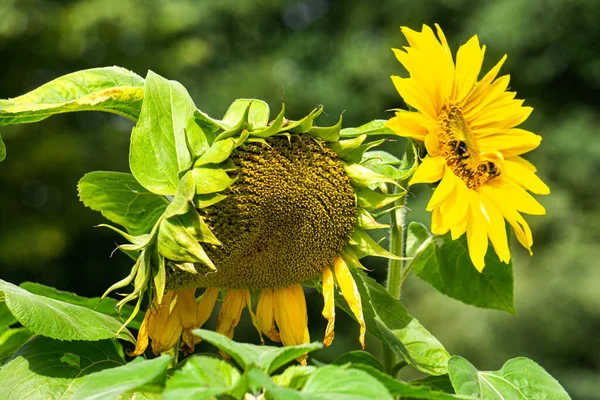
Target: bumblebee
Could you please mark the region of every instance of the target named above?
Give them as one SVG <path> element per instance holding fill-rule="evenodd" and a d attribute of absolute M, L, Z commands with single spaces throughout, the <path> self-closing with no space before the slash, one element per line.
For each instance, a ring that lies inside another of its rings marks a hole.
<path fill-rule="evenodd" d="M 494 162 L 490 161 L 484 161 L 483 163 L 479 165 L 479 170 L 487 174 L 490 178 L 494 178 L 500 175 L 500 169 Z"/>
<path fill-rule="evenodd" d="M 449 142 L 449 144 L 452 148 L 454 152 L 458 157 L 461 161 L 469 158 L 470 156 L 467 144 L 464 141 L 460 140 L 453 140 Z"/>

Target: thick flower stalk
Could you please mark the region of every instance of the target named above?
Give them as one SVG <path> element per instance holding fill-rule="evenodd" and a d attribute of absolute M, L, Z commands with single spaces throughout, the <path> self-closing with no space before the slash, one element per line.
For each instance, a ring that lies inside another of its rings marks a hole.
<path fill-rule="evenodd" d="M 454 240 L 466 233 L 471 261 L 478 270 L 482 271 L 485 265 L 484 258 L 488 248 L 488 238 L 501 261 L 508 262 L 510 258 L 505 221 L 510 224 L 519 242 L 531 252 L 533 241 L 531 230 L 521 214 L 544 215 L 546 210 L 528 192 L 548 195 L 549 189 L 536 175 L 536 167 L 520 156 L 538 147 L 541 141 L 541 136 L 517 127 L 529 117 L 533 108 L 523 106 L 523 100 L 515 100 L 516 92 L 508 91 L 509 75 L 497 77 L 506 55 L 479 80 L 485 49 L 475 35 L 460 47 L 454 60 L 446 39 L 440 27 L 436 25 L 437 37 L 431 28 L 424 25 L 421 32 L 401 27 L 409 46 L 394 50 L 396 57 L 409 73 L 410 78 L 392 77 L 393 83 L 404 100 L 414 111 L 397 110 L 395 116 L 386 125 L 398 135 L 424 142 L 427 154 L 408 184 L 439 182 L 427 206 L 427 210 L 432 212 L 431 232 L 440 235 L 450 232 Z"/>

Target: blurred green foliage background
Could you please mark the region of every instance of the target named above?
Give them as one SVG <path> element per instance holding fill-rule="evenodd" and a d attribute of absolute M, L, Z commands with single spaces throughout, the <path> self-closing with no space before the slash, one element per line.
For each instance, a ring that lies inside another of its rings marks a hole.
<path fill-rule="evenodd" d="M 0 0 L 0 98 L 15 97 L 65 73 L 98 66 L 120 65 L 145 76 L 148 69 L 185 84 L 200 109 L 219 118 L 236 97 L 264 98 L 276 112 L 283 97 L 290 117 L 297 119 L 321 102 L 329 115 L 320 118 L 320 124 L 333 124 L 344 111 L 344 126 L 355 126 L 376 118 L 389 118 L 387 109 L 404 106 L 389 79 L 390 74 L 405 74 L 389 48 L 406 45 L 398 27 L 402 24 L 418 30 L 422 23 L 440 23 L 454 50 L 475 33 L 487 47 L 484 71 L 496 63 L 505 52 L 510 56 L 502 71 L 511 74 L 511 89 L 536 110 L 523 127 L 544 136 L 541 147 L 526 157 L 537 165 L 541 177 L 551 186 L 552 195 L 540 198 L 549 215 L 528 218 L 534 232 L 534 258 L 514 245 L 516 305 L 519 316 L 473 308 L 443 296 L 413 276 L 405 283 L 403 304 L 455 354 L 464 355 L 480 369 L 498 369 L 509 357 L 526 356 L 537 361 L 559 380 L 576 399 L 593 399 L 600 393 L 600 245 L 600 179 L 600 153 L 598 100 L 600 93 L 600 6 L 594 0 L 414 1 L 348 2 L 340 0 L 224 0 L 218 1 L 160 0 Z M 84 173 L 94 170 L 128 171 L 128 143 L 132 123 L 118 116 L 93 113 L 56 116 L 40 123 L 2 128 L 9 156 L 0 166 L 0 278 L 16 283 L 30 280 L 95 297 L 129 270 L 131 261 L 122 254 L 109 255 L 120 238 L 110 231 L 92 228 L 104 219 L 78 202 L 75 184 Z M 345 351 L 358 348 L 356 323 L 339 315 L 333 347 L 317 355 L 326 361 Z M 312 338 L 322 338 L 325 323 L 320 314 L 322 303 L 319 294 L 308 292 Z M 423 210 L 429 188 L 420 187 L 410 195 L 411 220 L 429 221 Z M 236 339 L 259 340 L 253 329 L 237 328 Z M 385 264 L 371 259 L 366 264 L 383 280 Z M 371 337 L 367 345 L 372 352 L 379 352 L 379 343 Z M 387 147 L 399 151 L 404 147 L 400 141 Z"/>

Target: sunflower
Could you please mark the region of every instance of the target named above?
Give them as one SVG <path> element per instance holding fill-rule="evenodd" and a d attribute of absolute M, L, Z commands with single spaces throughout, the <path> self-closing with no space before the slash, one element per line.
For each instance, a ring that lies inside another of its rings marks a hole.
<path fill-rule="evenodd" d="M 520 156 L 536 148 L 541 142 L 541 136 L 516 127 L 527 119 L 533 108 L 523 106 L 524 101 L 515 99 L 516 92 L 507 91 L 510 76 L 496 77 L 506 59 L 506 55 L 478 81 L 486 47 L 480 46 L 478 37 L 474 36 L 458 49 L 454 63 L 446 38 L 436 23 L 437 37 L 431 28 L 424 24 L 420 33 L 405 27 L 400 28 L 410 45 L 401 50 L 393 49 L 397 58 L 410 74 L 409 78 L 392 77 L 394 85 L 404 100 L 414 111 L 397 110 L 386 126 L 399 135 L 424 142 L 427 153 L 408 185 L 439 182 L 427 206 L 427 210 L 432 212 L 431 232 L 440 236 L 450 231 L 454 241 L 466 232 L 471 261 L 478 270 L 482 272 L 489 239 L 500 261 L 508 263 L 510 259 L 505 220 L 510 224 L 518 240 L 530 253 L 533 242 L 531 230 L 521 214 L 544 215 L 546 210 L 527 191 L 537 194 L 549 194 L 549 189 L 536 175 L 536 168 Z"/>
<path fill-rule="evenodd" d="M 308 282 L 321 288 L 324 300 L 323 315 L 327 321 L 324 343 L 330 345 L 334 337 L 336 286 L 360 325 L 359 342 L 364 349 L 366 330 L 360 295 L 349 268 L 363 268 L 358 259 L 368 255 L 397 258 L 377 244 L 364 230 L 387 227 L 378 223 L 370 212 L 390 204 L 404 194 L 387 194 L 377 189 L 395 181 L 369 168 L 383 160 L 367 151 L 383 141 L 364 142 L 369 135 L 352 133 L 347 140 L 340 140 L 341 120 L 333 127 L 318 127 L 313 122 L 323 110 L 320 106 L 299 122 L 284 119 L 284 109 L 270 124 L 249 117 L 266 108 L 266 104 L 257 100 L 240 100 L 231 107 L 223 121 L 215 120 L 203 114 L 198 114 L 199 122 L 211 143 L 207 149 L 191 153 L 198 154 L 192 171 L 181 178 L 180 190 L 151 232 L 137 237 L 120 232 L 133 242 L 124 249 L 139 251 L 137 265 L 129 277 L 113 286 L 110 291 L 133 282 L 136 290 L 121 302 L 139 297 L 147 290 L 151 295 L 151 305 L 146 312 L 132 356 L 142 354 L 152 340 L 152 350 L 157 354 L 171 349 L 179 342 L 185 351 L 192 352 L 199 340 L 190 332 L 206 323 L 216 303 L 221 303 L 215 330 L 231 338 L 246 307 L 263 343 L 264 337 L 284 345 L 296 345 L 309 342 L 308 321 L 303 283 Z M 180 218 L 183 234 L 172 234 L 165 222 L 175 217 Z M 241 103 L 246 110 L 233 118 Z M 204 291 L 196 302 L 196 289 Z M 154 283 L 151 276 L 165 277 Z M 186 234 L 195 239 L 186 243 Z M 298 360 L 305 363 L 306 355 Z"/>

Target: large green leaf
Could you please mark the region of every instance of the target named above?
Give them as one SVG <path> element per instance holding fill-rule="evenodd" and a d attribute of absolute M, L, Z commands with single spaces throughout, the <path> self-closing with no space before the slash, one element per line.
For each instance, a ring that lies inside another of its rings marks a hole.
<path fill-rule="evenodd" d="M 145 360 L 142 358 L 137 358 L 133 361 L 124 365 L 96 372 L 86 376 L 72 396 L 71 400 L 110 400 L 120 398 L 120 396 L 135 389 L 152 386 L 156 387 L 160 391 L 166 379 L 167 368 L 172 358 L 171 356 L 162 356 L 151 360 Z"/>
<path fill-rule="evenodd" d="M 2 139 L 2 137 L 0 134 L 0 162 L 4 161 L 4 160 L 6 157 L 6 147 Z"/>
<path fill-rule="evenodd" d="M 115 113 L 136 120 L 139 115 L 144 93 L 144 80 L 133 72 L 117 67 L 97 68 L 75 72 L 58 78 L 24 95 L 8 100 L 0 100 L 0 126 L 14 124 L 37 122 L 55 114 L 78 111 L 102 111 Z"/>
<path fill-rule="evenodd" d="M 0 292 L 4 293 L 6 305 L 15 318 L 24 326 L 34 333 L 60 340 L 97 340 L 114 338 L 120 330 L 118 338 L 134 342 L 134 338 L 127 329 L 121 329 L 121 322 L 107 315 L 89 309 L 85 307 L 67 303 L 31 293 L 19 287 L 0 279 Z"/>
<path fill-rule="evenodd" d="M 2 364 L 16 351 L 28 340 L 34 335 L 26 328 L 15 328 L 13 329 L 7 329 L 0 333 L 0 365 Z"/>
<path fill-rule="evenodd" d="M 238 343 L 219 333 L 201 329 L 197 329 L 192 332 L 231 356 L 243 369 L 247 369 L 254 365 L 269 374 L 289 362 L 309 352 L 317 350 L 324 346 L 320 343 L 316 342 L 295 346 L 278 347 L 266 346 L 259 346 L 250 344 Z"/>
<path fill-rule="evenodd" d="M 241 375 L 237 369 L 224 360 L 205 356 L 194 356 L 187 360 L 184 366 L 173 374 L 167 383 L 163 396 L 164 400 L 175 399 L 206 399 L 225 394 L 234 391 L 241 377 Z"/>
<path fill-rule="evenodd" d="M 331 365 L 322 368 L 318 368 L 316 372 L 309 377 L 301 392 L 308 399 L 348 400 L 371 399 L 379 399 L 377 400 L 393 399 L 386 387 L 380 382 L 364 371 Z"/>
<path fill-rule="evenodd" d="M 69 399 L 89 373 L 123 365 L 124 361 L 115 342 L 110 340 L 106 340 L 94 342 L 64 342 L 38 336 L 28 342 L 16 352 L 10 360 L 0 368 L 0 398 L 15 400 L 28 400 Z"/>
<path fill-rule="evenodd" d="M 469 256 L 467 241 L 465 236 L 453 241 L 449 234 L 434 239 L 417 254 L 412 262 L 412 268 L 416 275 L 431 285 L 440 292 L 465 303 L 479 307 L 506 311 L 515 314 L 513 298 L 513 281 L 512 260 L 507 265 L 499 260 L 494 250 L 490 247 L 485 257 L 485 269 L 480 273 L 473 265 Z"/>
<path fill-rule="evenodd" d="M 361 297 L 364 317 L 367 326 L 367 330 L 384 342 L 390 349 L 399 355 L 416 368 L 431 375 L 439 375 L 447 373 L 447 362 L 450 356 L 441 343 L 414 318 L 410 316 L 400 302 L 389 294 L 385 288 L 361 271 L 352 267 L 351 271 L 358 288 Z M 336 304 L 352 316 L 354 316 L 344 299 L 336 294 Z"/>
<path fill-rule="evenodd" d="M 386 374 L 379 370 L 363 364 L 354 366 L 354 368 L 357 368 L 366 372 L 383 384 L 389 391 L 392 395 L 417 399 L 442 400 L 459 400 L 478 399 L 476 397 L 461 395 L 456 395 L 433 389 L 425 385 L 417 385 L 395 379 L 391 376 Z"/>
<path fill-rule="evenodd" d="M 81 201 L 88 207 L 96 211 L 100 211 L 105 218 L 124 227 L 133 235 L 138 235 L 149 233 L 157 221 L 164 212 L 169 203 L 165 197 L 150 192 L 137 182 L 133 175 L 125 173 L 96 171 L 87 174 L 79 181 L 78 188 Z"/>
<path fill-rule="evenodd" d="M 59 290 L 42 284 L 30 282 L 24 282 L 19 286 L 31 293 L 61 301 L 66 303 L 78 305 L 95 311 L 99 313 L 108 315 L 121 321 L 127 320 L 133 311 L 133 306 L 126 304 L 121 307 L 120 312 L 116 309 L 117 300 L 109 297 L 101 299 L 99 297 L 89 298 L 79 296 L 73 293 Z M 135 318 L 127 326 L 133 329 L 139 329 L 143 318 L 143 314 L 137 314 Z"/>
<path fill-rule="evenodd" d="M 186 127 L 194 115 L 196 108 L 186 89 L 178 82 L 165 79 L 149 70 L 145 83 L 145 95 L 138 123 L 132 131 L 129 161 L 131 170 L 138 182 L 148 190 L 157 194 L 172 195 L 176 193 L 179 183 L 179 173 L 185 171 L 191 167 L 192 161 L 186 138 Z"/>
<path fill-rule="evenodd" d="M 571 398 L 561 385 L 539 365 L 530 359 L 522 357 L 512 359 L 506 362 L 500 370 L 492 372 L 485 372 L 479 371 L 467 360 L 458 356 L 453 356 L 450 360 L 448 366 L 449 375 L 457 394 L 469 395 L 488 400 L 502 400 L 509 399 L 519 400 L 542 399 L 566 400 Z"/>

